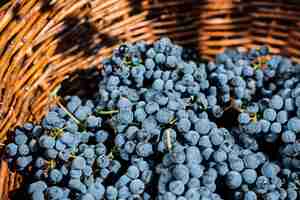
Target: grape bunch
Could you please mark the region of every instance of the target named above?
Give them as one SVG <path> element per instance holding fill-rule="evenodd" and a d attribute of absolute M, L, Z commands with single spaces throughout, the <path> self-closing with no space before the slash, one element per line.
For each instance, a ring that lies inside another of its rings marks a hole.
<path fill-rule="evenodd" d="M 152 44 L 141 42 L 130 44 L 125 43 L 115 49 L 111 57 L 103 60 L 101 70 L 97 81 L 98 89 L 90 99 L 76 96 L 68 96 L 59 100 L 57 106 L 51 109 L 39 124 L 26 123 L 15 131 L 6 147 L 6 157 L 11 167 L 30 179 L 24 182 L 28 199 L 39 200 L 102 200 L 143 200 L 219 200 L 223 199 L 246 200 L 295 200 L 300 198 L 300 125 L 300 66 L 293 63 L 290 59 L 270 53 L 267 47 L 256 48 L 246 52 L 230 49 L 216 56 L 215 61 L 202 62 L 193 51 L 174 44 L 167 38 L 162 38 Z"/>

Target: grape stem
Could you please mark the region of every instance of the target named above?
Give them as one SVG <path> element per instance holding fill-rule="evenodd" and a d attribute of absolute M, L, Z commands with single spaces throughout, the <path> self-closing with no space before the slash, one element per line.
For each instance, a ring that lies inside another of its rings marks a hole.
<path fill-rule="evenodd" d="M 170 131 L 168 128 L 166 131 L 166 140 L 167 148 L 170 152 L 172 149 L 171 138 Z"/>
<path fill-rule="evenodd" d="M 61 106 L 61 110 L 62 108 L 66 114 L 77 124 L 81 124 L 81 123 L 72 113 L 67 110 L 67 108 L 60 103 L 59 99 L 57 99 L 57 103 L 60 108 Z"/>
<path fill-rule="evenodd" d="M 105 111 L 101 110 L 103 111 L 97 111 L 97 114 L 102 115 L 108 115 L 117 113 L 120 111 L 116 110 Z"/>

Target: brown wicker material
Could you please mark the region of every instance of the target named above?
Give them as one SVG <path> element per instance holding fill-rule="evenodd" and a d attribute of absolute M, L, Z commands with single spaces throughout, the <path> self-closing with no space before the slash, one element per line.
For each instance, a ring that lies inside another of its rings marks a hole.
<path fill-rule="evenodd" d="M 243 0 L 88 0 L 12 0 L 0 7 L 0 139 L 3 144 L 11 130 L 27 120 L 39 121 L 54 101 L 51 94 L 63 80 L 76 70 L 94 67 L 100 68 L 100 60 L 109 55 L 116 46 L 123 41 L 134 42 L 140 40 L 151 42 L 161 36 L 168 36 L 181 45 L 192 46 L 198 49 L 199 53 L 207 58 L 211 58 L 216 54 L 228 47 L 239 47 L 243 49 L 264 44 L 269 45 L 274 53 L 283 53 L 293 57 L 296 61 L 300 61 L 300 5 L 297 1 L 271 0 L 248 1 Z M 8 199 L 8 192 L 18 188 L 20 175 L 8 172 L 7 165 L 4 161 L 0 169 L 0 200 Z"/>
<path fill-rule="evenodd" d="M 300 63 L 300 22 L 298 22 L 296 26 L 292 29 L 291 29 L 290 33 L 290 37 L 288 39 L 288 53 L 293 56 L 296 62 Z"/>

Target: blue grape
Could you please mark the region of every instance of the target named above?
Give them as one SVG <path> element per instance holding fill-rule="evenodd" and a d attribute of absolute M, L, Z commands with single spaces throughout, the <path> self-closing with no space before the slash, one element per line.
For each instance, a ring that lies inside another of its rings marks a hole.
<path fill-rule="evenodd" d="M 158 64 L 162 64 L 166 62 L 166 58 L 164 54 L 160 53 L 156 54 L 155 58 L 155 62 Z"/>
<path fill-rule="evenodd" d="M 86 119 L 87 127 L 91 128 L 95 128 L 101 126 L 102 120 L 101 118 L 93 116 L 90 116 Z"/>
<path fill-rule="evenodd" d="M 296 134 L 292 131 L 289 130 L 285 131 L 284 131 L 281 136 L 281 140 L 285 143 L 291 143 L 295 142 L 296 138 Z"/>
<path fill-rule="evenodd" d="M 27 167 L 32 161 L 32 156 L 24 156 L 22 157 L 18 157 L 16 161 L 17 167 L 21 169 L 21 170 Z"/>
<path fill-rule="evenodd" d="M 100 143 L 104 143 L 108 138 L 108 134 L 109 135 L 106 131 L 102 130 L 100 130 L 96 132 L 95 136 L 96 142 Z"/>
<path fill-rule="evenodd" d="M 177 180 L 181 180 L 183 183 L 187 183 L 189 179 L 189 170 L 185 165 L 179 164 L 180 165 L 176 165 L 173 170 L 172 172 L 174 176 Z"/>
<path fill-rule="evenodd" d="M 252 184 L 255 183 L 257 176 L 257 172 L 255 170 L 251 169 L 245 169 L 242 173 L 242 175 L 244 182 L 248 184 Z"/>
<path fill-rule="evenodd" d="M 149 114 L 152 114 L 158 111 L 159 109 L 159 105 L 155 102 L 151 102 L 147 103 L 145 107 L 145 111 Z"/>
<path fill-rule="evenodd" d="M 128 187 L 124 186 L 125 187 L 121 187 L 118 191 L 118 196 L 119 198 L 124 199 L 128 198 L 131 194 Z"/>
<path fill-rule="evenodd" d="M 44 193 L 40 192 L 34 192 L 34 194 L 33 192 L 31 196 L 32 200 L 44 200 L 45 198 Z"/>
<path fill-rule="evenodd" d="M 50 177 L 51 182 L 55 183 L 55 184 L 60 182 L 62 180 L 63 176 L 59 170 L 55 169 L 54 169 L 52 170 L 51 170 L 49 174 L 49 179 Z"/>
<path fill-rule="evenodd" d="M 25 144 L 27 142 L 28 138 L 25 134 L 19 134 L 17 135 L 16 135 L 14 139 L 16 144 L 19 145 Z"/>
<path fill-rule="evenodd" d="M 54 186 L 50 187 L 47 190 L 47 196 L 49 199 L 58 200 L 62 198 L 63 196 L 63 191 L 60 187 Z"/>
<path fill-rule="evenodd" d="M 210 124 L 208 120 L 206 119 L 200 119 L 196 122 L 195 127 L 195 129 L 198 133 L 202 135 L 207 134 L 208 134 L 208 131 L 209 133 L 211 126 L 210 128 Z"/>
<path fill-rule="evenodd" d="M 16 144 L 12 143 L 11 143 L 7 145 L 5 150 L 7 154 L 7 155 L 12 157 L 16 155 L 18 151 L 18 146 Z"/>
<path fill-rule="evenodd" d="M 83 200 L 95 200 L 94 196 L 92 194 L 86 193 L 88 194 L 84 194 L 81 198 Z"/>
<path fill-rule="evenodd" d="M 227 155 L 225 151 L 222 150 L 218 150 L 214 152 L 213 155 L 214 161 L 218 162 L 222 162 L 226 160 L 227 159 Z"/>
<path fill-rule="evenodd" d="M 165 108 L 158 110 L 158 112 L 156 114 L 156 118 L 158 122 L 165 124 L 169 123 L 172 119 L 174 115 L 175 114 L 171 111 L 167 109 L 163 109 Z"/>
<path fill-rule="evenodd" d="M 69 183 L 68 184 L 69 188 L 82 193 L 86 193 L 87 189 L 85 185 L 79 180 L 81 179 L 70 179 Z"/>
<path fill-rule="evenodd" d="M 174 181 L 170 182 L 169 186 L 169 190 L 174 194 L 176 195 L 180 195 L 184 193 L 185 189 L 184 183 L 182 181 L 178 180 L 179 181 Z"/>
<path fill-rule="evenodd" d="M 272 121 L 274 121 L 276 117 L 276 111 L 273 109 L 269 108 L 267 109 L 263 112 L 263 116 L 265 120 Z"/>
<path fill-rule="evenodd" d="M 53 148 L 55 144 L 55 139 L 49 136 L 45 135 L 43 135 L 39 140 L 39 142 L 40 146 L 44 148 L 49 149 Z"/>
<path fill-rule="evenodd" d="M 242 124 L 248 124 L 250 121 L 250 116 L 246 113 L 241 113 L 238 118 L 239 123 Z"/>
<path fill-rule="evenodd" d="M 273 163 L 266 163 L 262 166 L 261 170 L 262 174 L 263 175 L 269 178 L 273 178 L 273 177 L 277 176 L 278 172 L 279 174 L 280 168 L 280 167 Z"/>
<path fill-rule="evenodd" d="M 85 168 L 86 164 L 86 162 L 84 158 L 79 156 L 75 158 L 72 162 L 72 169 L 79 169 L 81 170 Z"/>
<path fill-rule="evenodd" d="M 189 131 L 191 127 L 191 123 L 188 119 L 184 118 L 182 120 L 181 118 L 178 122 L 177 124 L 176 122 L 177 127 L 180 132 L 187 132 Z"/>
<path fill-rule="evenodd" d="M 41 193 L 45 191 L 47 188 L 47 184 L 43 181 L 38 181 L 36 182 L 35 182 L 29 185 L 28 189 L 28 193 L 31 194 L 37 192 L 41 192 Z"/>
<path fill-rule="evenodd" d="M 227 186 L 231 189 L 235 189 L 239 187 L 240 187 L 240 186 L 242 183 L 242 178 L 241 174 L 235 171 L 231 171 L 227 173 L 226 178 L 226 182 Z"/>
<path fill-rule="evenodd" d="M 112 186 L 108 186 L 106 189 L 106 195 L 105 195 L 108 200 L 112 200 L 117 199 L 118 194 L 118 190 L 116 188 Z"/>
<path fill-rule="evenodd" d="M 129 186 L 130 190 L 133 194 L 142 194 L 145 188 L 145 186 L 143 182 L 143 181 L 140 180 L 140 179 L 136 179 L 132 181 L 131 182 Z"/>
<path fill-rule="evenodd" d="M 68 102 L 66 106 L 69 111 L 73 113 L 76 111 L 76 110 L 81 104 L 82 103 L 80 98 L 77 96 L 72 96 Z"/>
<path fill-rule="evenodd" d="M 255 192 L 251 191 L 248 191 L 245 193 L 244 200 L 257 200 L 257 196 Z"/>
<path fill-rule="evenodd" d="M 133 165 L 129 167 L 127 171 L 127 176 L 133 179 L 137 179 L 139 176 L 140 172 L 138 168 L 135 166 Z"/>
<path fill-rule="evenodd" d="M 294 118 L 290 118 L 287 124 L 288 129 L 295 132 L 300 132 L 300 119 L 296 117 L 292 117 Z"/>
<path fill-rule="evenodd" d="M 270 107 L 276 110 L 280 110 L 283 106 L 284 103 L 282 97 L 278 95 L 274 95 L 271 100 L 270 103 Z"/>
<path fill-rule="evenodd" d="M 138 143 L 136 147 L 136 151 L 137 155 L 144 157 L 147 157 L 151 155 L 152 153 L 153 155 L 153 149 L 151 144 L 149 143 Z"/>
<path fill-rule="evenodd" d="M 278 112 L 277 115 L 276 121 L 282 124 L 285 124 L 288 120 L 288 115 L 287 111 L 282 110 Z"/>
<path fill-rule="evenodd" d="M 243 160 L 237 157 L 235 158 L 229 158 L 229 165 L 232 170 L 240 172 L 241 171 L 244 169 L 244 164 Z"/>

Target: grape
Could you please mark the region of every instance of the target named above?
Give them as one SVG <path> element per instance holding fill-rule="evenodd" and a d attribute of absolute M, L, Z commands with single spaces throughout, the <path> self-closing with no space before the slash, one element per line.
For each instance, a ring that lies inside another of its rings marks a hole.
<path fill-rule="evenodd" d="M 189 131 L 191 127 L 191 123 L 188 119 L 184 118 L 182 119 L 180 119 L 176 125 L 177 125 L 177 129 L 181 132 L 187 132 Z"/>
<path fill-rule="evenodd" d="M 71 179 L 68 184 L 69 188 L 82 193 L 85 193 L 87 190 L 86 186 L 79 180 L 81 179 Z"/>
<path fill-rule="evenodd" d="M 176 195 L 180 195 L 183 194 L 184 190 L 185 190 L 184 183 L 181 181 L 172 181 L 171 183 L 170 181 L 169 187 L 170 191 L 174 194 Z"/>
<path fill-rule="evenodd" d="M 225 152 L 222 150 L 218 150 L 213 153 L 213 157 L 216 162 L 222 162 L 226 160 L 227 159 L 227 155 L 226 152 Z"/>
<path fill-rule="evenodd" d="M 192 163 L 194 164 L 189 164 L 190 173 L 192 177 L 200 178 L 203 174 L 204 167 L 200 165 L 196 164 Z"/>
<path fill-rule="evenodd" d="M 149 143 L 139 143 L 138 145 L 137 143 L 136 150 L 137 155 L 144 157 L 148 157 L 149 156 L 153 153 L 153 149 L 151 144 Z"/>
<path fill-rule="evenodd" d="M 166 58 L 164 54 L 160 53 L 156 54 L 155 58 L 155 62 L 158 64 L 162 64 L 166 62 Z"/>
<path fill-rule="evenodd" d="M 187 163 L 193 163 L 197 164 L 201 163 L 203 159 L 200 151 L 199 148 L 195 147 L 196 146 L 191 146 L 186 149 L 186 159 Z"/>
<path fill-rule="evenodd" d="M 33 200 L 41 200 L 45 199 L 44 194 L 41 192 L 34 192 L 31 197 L 32 199 Z"/>
<path fill-rule="evenodd" d="M 47 149 L 45 152 L 45 157 L 49 159 L 56 159 L 56 158 L 58 154 L 58 152 L 54 149 Z"/>
<path fill-rule="evenodd" d="M 239 116 L 238 120 L 240 124 L 248 124 L 250 122 L 250 118 L 248 114 L 246 113 L 241 113 Z"/>
<path fill-rule="evenodd" d="M 207 148 L 212 147 L 212 146 L 209 136 L 203 136 L 201 137 L 200 137 L 198 145 L 201 147 L 206 147 Z"/>
<path fill-rule="evenodd" d="M 140 180 L 138 179 L 136 179 L 132 181 L 129 186 L 130 190 L 133 194 L 140 194 L 144 191 L 145 187 L 144 183 Z"/>
<path fill-rule="evenodd" d="M 280 167 L 272 163 L 266 163 L 262 166 L 261 171 L 262 175 L 267 176 L 265 177 L 271 178 L 275 177 L 279 172 L 280 171 Z"/>
<path fill-rule="evenodd" d="M 79 156 L 75 158 L 72 162 L 72 169 L 84 169 L 86 165 L 86 162 L 84 158 Z"/>
<path fill-rule="evenodd" d="M 287 124 L 288 129 L 295 132 L 300 132 L 300 119 L 295 117 L 294 117 L 290 119 L 289 120 Z"/>
<path fill-rule="evenodd" d="M 29 185 L 28 189 L 28 193 L 31 194 L 37 192 L 41 192 L 41 193 L 45 191 L 47 188 L 47 184 L 45 182 L 41 181 L 36 181 L 38 182 L 35 182 Z"/>
<path fill-rule="evenodd" d="M 193 188 L 189 189 L 188 189 L 185 194 L 185 198 L 188 200 L 193 200 L 200 199 L 201 196 L 198 190 L 199 189 Z"/>
<path fill-rule="evenodd" d="M 6 148 L 6 153 L 9 154 L 7 155 L 12 157 L 15 156 L 17 154 L 18 150 L 18 146 L 16 144 L 12 143 L 11 143 L 7 145 Z"/>
<path fill-rule="evenodd" d="M 211 128 L 208 120 L 206 119 L 200 119 L 196 122 L 195 127 L 195 129 L 198 133 L 202 135 L 206 134 L 210 131 L 210 127 Z"/>
<path fill-rule="evenodd" d="M 137 179 L 138 178 L 140 173 L 138 168 L 135 166 L 133 165 L 129 167 L 127 172 L 127 176 L 133 179 Z"/>
<path fill-rule="evenodd" d="M 49 149 L 53 148 L 55 144 L 55 139 L 46 135 L 43 135 L 39 140 L 39 142 L 40 146 L 44 148 Z"/>
<path fill-rule="evenodd" d="M 63 196 L 63 190 L 60 188 L 56 186 L 54 186 L 47 189 L 47 198 L 52 199 L 57 199 L 57 200 L 62 198 Z"/>
<path fill-rule="evenodd" d="M 285 124 L 288 120 L 288 115 L 287 111 L 282 110 L 278 112 L 277 115 L 276 121 L 282 124 Z"/>
<path fill-rule="evenodd" d="M 240 187 L 240 186 L 242 182 L 242 178 L 240 174 L 241 173 L 239 173 L 235 171 L 231 171 L 227 173 L 226 178 L 226 182 L 227 186 L 231 189 L 235 189 L 239 187 Z"/>
<path fill-rule="evenodd" d="M 263 114 L 264 119 L 270 121 L 274 121 L 276 117 L 276 111 L 273 109 L 269 108 L 265 110 Z"/>
<path fill-rule="evenodd" d="M 91 128 L 95 128 L 100 126 L 102 122 L 102 119 L 98 117 L 93 116 L 89 116 L 86 121 L 88 127 Z"/>
<path fill-rule="evenodd" d="M 271 100 L 270 103 L 270 107 L 276 110 L 280 110 L 283 106 L 284 103 L 282 97 L 278 95 L 274 95 Z"/>
<path fill-rule="evenodd" d="M 164 81 L 161 79 L 156 79 L 153 83 L 152 88 L 158 91 L 162 91 L 164 87 Z"/>
<path fill-rule="evenodd" d="M 130 193 L 128 187 L 124 187 L 126 186 L 122 187 L 121 187 L 118 192 L 118 197 L 122 199 L 125 199 L 129 197 L 130 195 Z"/>
<path fill-rule="evenodd" d="M 146 103 L 145 110 L 148 114 L 152 114 L 158 111 L 159 109 L 159 105 L 157 103 L 153 102 L 149 102 L 147 105 Z"/>
<path fill-rule="evenodd" d="M 70 112 L 74 113 L 78 107 L 82 104 L 81 99 L 77 96 L 72 96 L 68 102 L 66 108 L 67 106 L 67 108 Z"/>
<path fill-rule="evenodd" d="M 18 157 L 16 161 L 16 163 L 18 167 L 18 168 L 23 169 L 27 167 L 32 161 L 32 156 L 26 156 L 22 157 Z"/>
<path fill-rule="evenodd" d="M 281 138 L 284 143 L 291 143 L 295 142 L 296 138 L 296 136 L 294 132 L 292 131 L 286 130 L 288 131 L 284 131 L 282 134 Z"/>
<path fill-rule="evenodd" d="M 95 200 L 94 196 L 91 194 L 88 193 L 84 195 L 80 198 L 83 200 Z"/>
<path fill-rule="evenodd" d="M 106 141 L 108 137 L 108 133 L 107 132 L 103 130 L 100 130 L 96 132 L 95 137 L 95 138 L 98 143 L 102 143 Z"/>
<path fill-rule="evenodd" d="M 172 119 L 174 115 L 173 112 L 167 109 L 163 109 L 165 108 L 158 110 L 157 115 L 156 113 L 156 118 L 158 122 L 165 124 L 169 123 Z"/>
<path fill-rule="evenodd" d="M 248 183 L 246 184 L 251 184 L 255 183 L 257 176 L 257 172 L 255 170 L 251 169 L 245 169 L 242 173 L 242 175 L 244 182 Z"/>
<path fill-rule="evenodd" d="M 241 171 L 244 169 L 244 163 L 242 159 L 238 158 L 229 158 L 229 165 L 232 170 L 240 172 Z"/>
<path fill-rule="evenodd" d="M 187 183 L 189 179 L 189 170 L 185 165 L 179 164 L 180 165 L 176 165 L 173 170 L 173 174 L 174 176 L 177 180 L 181 180 L 183 183 Z"/>
<path fill-rule="evenodd" d="M 257 196 L 255 192 L 251 191 L 248 191 L 245 193 L 244 200 L 257 200 Z"/>
<path fill-rule="evenodd" d="M 51 182 L 56 183 L 58 183 L 62 180 L 63 176 L 59 170 L 55 169 L 54 169 L 50 171 L 49 175 Z"/>
<path fill-rule="evenodd" d="M 191 145 L 196 145 L 198 143 L 200 136 L 198 132 L 191 130 L 193 131 L 190 131 L 184 134 L 184 137 L 187 143 L 189 143 Z"/>
<path fill-rule="evenodd" d="M 270 131 L 273 133 L 277 134 L 281 132 L 282 128 L 280 123 L 276 122 L 275 122 L 271 124 Z"/>
<path fill-rule="evenodd" d="M 178 60 L 176 56 L 172 55 L 171 56 L 167 56 L 166 62 L 167 66 L 172 67 L 170 68 L 175 68 L 178 62 Z"/>

